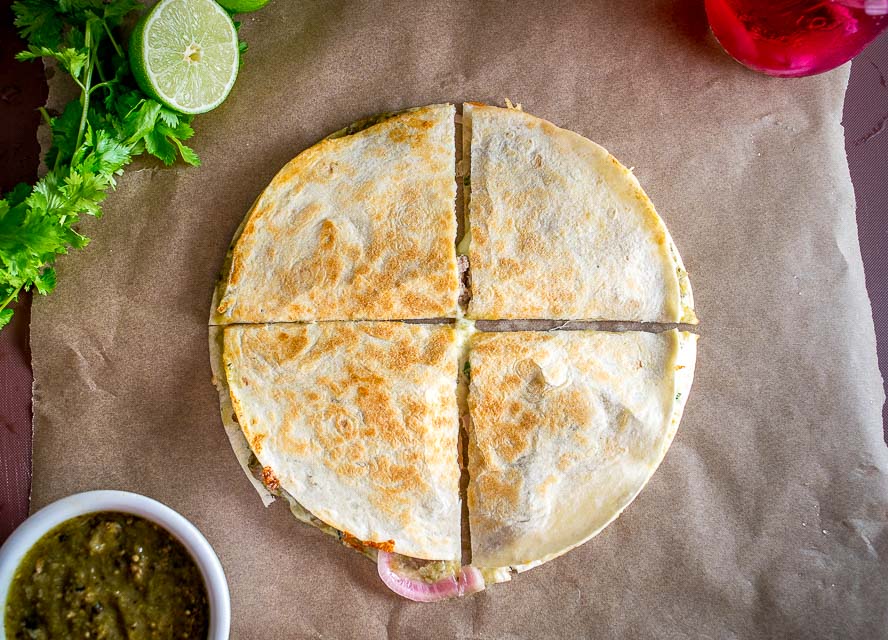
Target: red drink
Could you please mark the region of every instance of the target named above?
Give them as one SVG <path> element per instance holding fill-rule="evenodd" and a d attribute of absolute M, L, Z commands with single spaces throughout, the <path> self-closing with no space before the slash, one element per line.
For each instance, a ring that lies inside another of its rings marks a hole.
<path fill-rule="evenodd" d="M 888 25 L 888 0 L 706 0 L 706 9 L 711 28 L 719 42 L 729 54 L 749 68 L 774 76 L 793 77 L 812 75 L 832 69 L 846 62 L 856 55 Z"/>

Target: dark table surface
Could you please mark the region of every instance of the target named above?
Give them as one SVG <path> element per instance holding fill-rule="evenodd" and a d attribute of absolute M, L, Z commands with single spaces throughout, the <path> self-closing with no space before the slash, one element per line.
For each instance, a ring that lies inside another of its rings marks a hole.
<path fill-rule="evenodd" d="M 858 229 L 878 341 L 879 364 L 884 378 L 888 378 L 888 217 L 888 59 L 888 33 L 885 33 L 854 61 L 845 103 L 843 120 L 849 168 L 856 193 Z M 30 481 L 31 442 L 31 375 L 29 342 L 30 294 L 21 296 L 12 323 L 0 332 L 0 543 L 27 516 Z M 3 193 L 19 182 L 34 182 L 40 153 L 35 134 L 40 118 L 36 108 L 45 104 L 46 86 L 40 63 L 17 63 L 13 55 L 24 47 L 13 29 L 9 0 L 0 0 L 0 187 Z M 888 407 L 883 407 L 883 422 L 888 428 Z"/>

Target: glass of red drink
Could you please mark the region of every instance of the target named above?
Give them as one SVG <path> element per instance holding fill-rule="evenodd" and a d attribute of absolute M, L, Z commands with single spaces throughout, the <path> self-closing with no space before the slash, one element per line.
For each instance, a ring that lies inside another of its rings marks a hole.
<path fill-rule="evenodd" d="M 720 43 L 731 56 L 751 69 L 775 76 L 786 77 L 808 76 L 830 70 L 848 61 L 856 55 L 888 26 L 888 0 L 706 0 L 706 10 L 712 31 Z"/>

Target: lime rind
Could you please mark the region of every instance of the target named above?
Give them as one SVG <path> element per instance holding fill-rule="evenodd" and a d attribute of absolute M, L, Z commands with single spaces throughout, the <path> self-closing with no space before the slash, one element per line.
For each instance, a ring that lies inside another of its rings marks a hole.
<path fill-rule="evenodd" d="M 259 10 L 268 4 L 269 0 L 218 0 L 219 4 L 228 11 L 235 13 L 247 13 Z"/>
<path fill-rule="evenodd" d="M 236 31 L 229 15 L 214 0 L 161 0 L 138 25 L 132 37 L 131 61 L 136 79 L 145 91 L 172 109 L 189 114 L 205 113 L 220 105 L 229 94 L 236 80 L 239 63 L 238 40 Z"/>

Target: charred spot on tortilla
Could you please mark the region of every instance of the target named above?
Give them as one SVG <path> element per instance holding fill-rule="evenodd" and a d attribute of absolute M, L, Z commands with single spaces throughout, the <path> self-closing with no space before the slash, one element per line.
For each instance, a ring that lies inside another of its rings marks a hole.
<path fill-rule="evenodd" d="M 271 467 L 266 466 L 262 468 L 261 474 L 263 483 L 270 492 L 274 493 L 280 489 L 280 482 L 275 475 Z"/>

